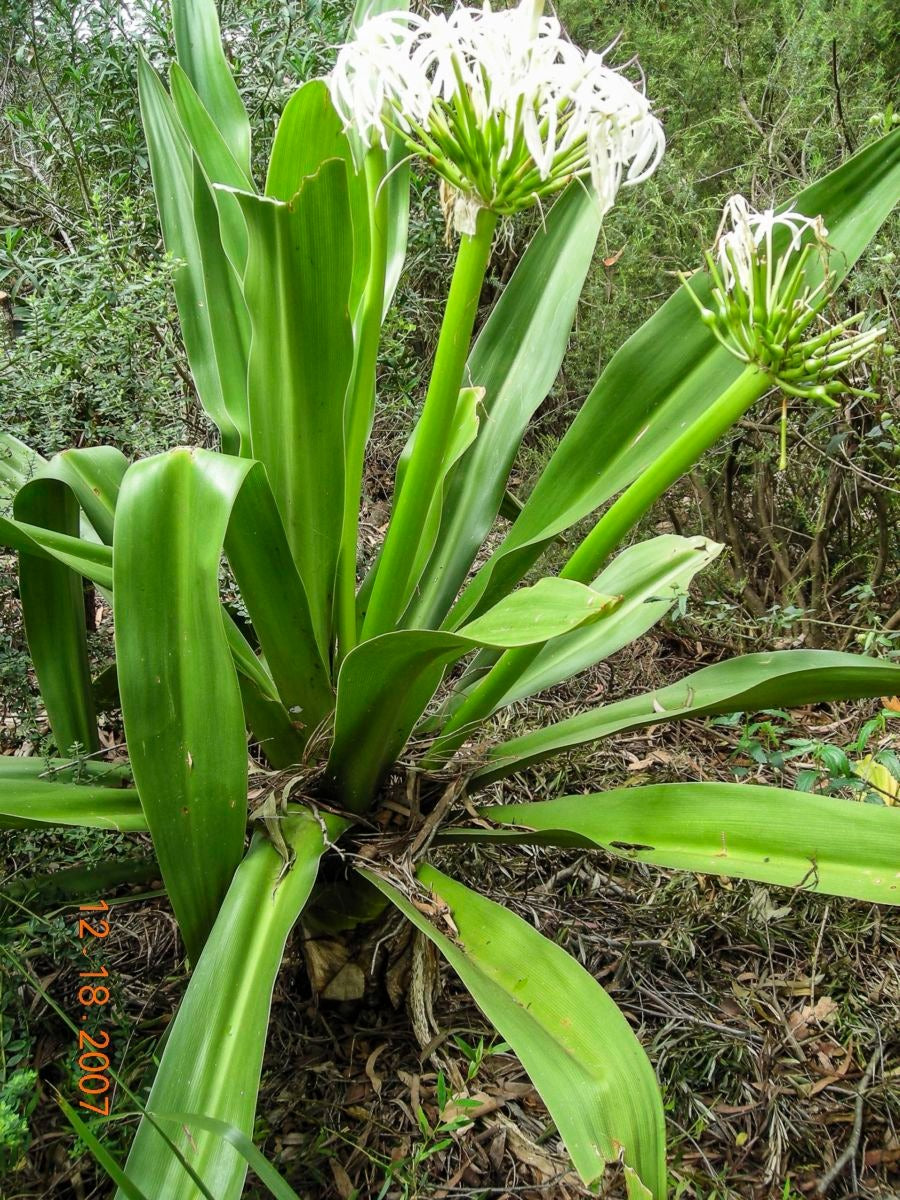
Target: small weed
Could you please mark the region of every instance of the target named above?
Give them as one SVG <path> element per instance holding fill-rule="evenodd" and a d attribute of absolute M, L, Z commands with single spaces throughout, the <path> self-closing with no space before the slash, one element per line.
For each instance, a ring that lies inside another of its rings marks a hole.
<path fill-rule="evenodd" d="M 900 756 L 893 747 L 894 738 L 887 727 L 898 714 L 886 708 L 862 724 L 856 737 L 842 745 L 812 737 L 790 736 L 791 716 L 786 710 L 772 709 L 755 714 L 752 720 L 739 713 L 717 718 L 710 724 L 725 728 L 736 728 L 739 734 L 731 756 L 736 760 L 751 759 L 751 764 L 779 771 L 781 784 L 804 791 L 828 794 L 849 791 L 859 800 L 871 803 L 896 804 L 900 794 Z M 745 778 L 752 773 L 753 767 L 737 760 L 731 768 L 735 778 Z M 787 766 L 794 761 L 798 768 L 792 781 L 787 777 Z"/>

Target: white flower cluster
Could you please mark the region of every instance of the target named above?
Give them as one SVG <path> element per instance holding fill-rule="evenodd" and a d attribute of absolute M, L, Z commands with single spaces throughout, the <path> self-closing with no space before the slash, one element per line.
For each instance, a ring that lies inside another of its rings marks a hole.
<path fill-rule="evenodd" d="M 589 177 L 605 212 L 613 204 L 620 184 L 635 184 L 654 172 L 664 149 L 664 134 L 643 93 L 621 74 L 606 65 L 603 54 L 582 51 L 564 38 L 557 19 L 537 15 L 534 0 L 525 0 L 516 8 L 493 11 L 487 1 L 482 10 L 458 6 L 449 16 L 388 11 L 365 22 L 353 40 L 341 49 L 330 83 L 333 102 L 347 125 L 355 129 L 367 145 L 386 144 L 391 131 L 398 132 L 413 152 L 426 158 L 458 193 L 500 214 L 515 212 L 564 187 L 572 178 Z"/>
<path fill-rule="evenodd" d="M 826 245 L 828 233 L 821 216 L 810 217 L 792 210 L 777 215 L 773 209 L 755 213 L 742 195 L 734 195 L 726 201 L 715 246 L 715 250 L 726 288 L 731 291 L 737 283 L 747 296 L 752 307 L 762 304 L 768 312 L 776 306 L 789 266 L 797 264 L 794 256 L 802 249 L 805 233 L 810 233 L 815 244 L 822 248 Z M 779 256 L 775 255 L 773 240 L 778 227 L 788 230 L 789 239 Z M 824 288 L 824 279 L 816 290 L 816 294 Z M 806 298 L 809 303 L 815 294 L 808 293 Z"/>
<path fill-rule="evenodd" d="M 699 307 L 702 318 L 722 344 L 740 360 L 764 370 L 785 393 L 832 403 L 838 393 L 869 394 L 851 386 L 844 377 L 848 367 L 868 354 L 885 333 L 884 326 L 861 332 L 854 327 L 862 320 L 862 313 L 833 326 L 825 323 L 820 313 L 834 287 L 834 275 L 828 268 L 828 233 L 821 216 L 810 217 L 794 210 L 754 212 L 744 197 L 737 195 L 727 200 L 712 256 L 707 254 L 714 308 L 705 308 L 688 283 L 688 291 Z M 815 334 L 810 328 L 817 319 L 822 327 Z M 814 287 L 810 281 L 816 274 L 820 280 Z"/>

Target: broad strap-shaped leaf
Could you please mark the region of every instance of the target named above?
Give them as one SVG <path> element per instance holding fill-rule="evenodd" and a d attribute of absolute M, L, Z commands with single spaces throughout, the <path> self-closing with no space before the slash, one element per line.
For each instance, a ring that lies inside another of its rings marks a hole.
<path fill-rule="evenodd" d="M 342 158 L 347 165 L 348 175 L 356 173 L 351 147 L 340 118 L 331 101 L 327 81 L 315 78 L 305 83 L 296 90 L 286 104 L 279 120 L 268 164 L 265 189 L 265 196 L 287 203 L 298 193 L 305 178 L 316 173 L 324 162 L 334 158 Z"/>
<path fill-rule="evenodd" d="M 388 222 L 386 240 L 384 297 L 382 311 L 382 321 L 387 314 L 393 301 L 405 262 L 408 236 L 410 196 L 410 161 L 406 147 L 395 135 L 391 140 L 387 157 L 386 172 L 381 185 L 386 192 L 386 209 Z"/>
<path fill-rule="evenodd" d="M 327 842 L 338 837 L 346 824 L 326 813 L 320 820 L 305 812 L 282 819 L 281 832 L 294 860 L 289 868 L 267 837 L 257 834 L 246 857 L 237 869 L 208 940 L 194 970 L 167 1040 L 146 1107 L 155 1115 L 198 1113 L 252 1135 L 272 993 L 288 935 L 309 896 Z M 242 1191 L 248 1163 L 224 1138 L 197 1123 L 186 1121 L 177 1129 L 165 1129 L 216 1200 L 237 1200 Z M 145 1117 L 141 1122 L 126 1164 L 127 1175 L 148 1195 L 169 1200 L 195 1200 L 198 1190 L 153 1125 Z"/>
<path fill-rule="evenodd" d="M 0 517 L 0 545 L 5 544 L 25 554 L 53 563 L 58 561 L 97 585 L 108 602 L 112 604 L 112 552 L 106 540 L 112 541 L 113 512 L 126 462 L 117 450 L 105 447 L 61 452 L 48 463 L 36 455 L 33 460 L 40 477 L 67 483 L 82 506 L 81 529 L 92 535 L 96 527 L 105 542 L 88 541 L 41 527 Z M 226 634 L 240 678 L 245 711 L 256 742 L 261 745 L 273 766 L 281 767 L 296 763 L 303 754 L 304 739 L 281 699 L 275 683 L 265 664 L 261 662 L 230 614 L 223 608 Z M 91 685 L 96 705 L 102 708 L 106 702 L 118 704 L 117 682 L 114 665 Z M 17 474 L 19 486 L 26 481 L 26 476 Z M 324 708 L 332 707 L 330 698 Z"/>
<path fill-rule="evenodd" d="M 342 655 L 356 642 L 356 597 L 359 506 L 366 445 L 373 419 L 378 344 L 382 321 L 387 195 L 383 188 L 379 205 L 370 204 L 369 187 L 382 183 L 381 176 L 370 180 L 374 164 L 381 161 L 382 153 L 374 151 L 357 160 L 351 141 L 333 104 L 325 80 L 313 80 L 300 87 L 289 100 L 281 117 L 272 149 L 266 183 L 266 195 L 289 203 L 300 190 L 305 179 L 315 174 L 327 160 L 339 159 L 345 164 L 353 244 L 353 268 L 348 301 L 354 336 L 352 375 L 347 387 L 344 408 L 343 484 L 344 492 L 341 543 L 336 586 L 335 621 Z"/>
<path fill-rule="evenodd" d="M 590 585 L 601 594 L 622 596 L 620 603 L 599 622 L 554 639 L 542 648 L 530 666 L 495 706 L 500 708 L 541 691 L 571 677 L 605 659 L 644 634 L 668 613 L 679 598 L 685 596 L 693 576 L 716 558 L 724 547 L 703 537 L 687 538 L 675 535 L 662 535 L 626 548 Z"/>
<path fill-rule="evenodd" d="M 21 597 L 30 650 L 51 723 L 63 751 L 76 741 L 89 750 L 97 749 L 95 715 L 96 687 L 88 682 L 89 669 L 85 625 L 85 601 L 80 580 L 83 573 L 99 584 L 108 599 L 106 584 L 111 583 L 111 556 L 106 548 L 111 543 L 115 502 L 128 460 L 111 446 L 61 452 L 48 461 L 32 459 L 32 476 L 19 488 L 14 509 L 26 522 L 0 522 L 13 535 L 10 540 L 20 551 Z M 73 550 L 77 545 L 94 560 L 89 563 L 53 551 L 61 549 L 60 532 Z M 79 531 L 83 540 L 74 540 Z"/>
<path fill-rule="evenodd" d="M 188 139 L 208 185 L 215 183 L 242 190 L 253 191 L 253 183 L 237 163 L 185 73 L 177 62 L 170 66 L 169 80 L 171 97 L 183 131 Z M 215 193 L 214 198 L 218 210 L 221 245 L 238 276 L 242 277 L 246 265 L 247 243 L 247 230 L 239 205 L 232 194 L 220 191 Z M 202 229 L 198 220 L 198 232 Z M 210 295 L 216 294 L 208 289 Z"/>
<path fill-rule="evenodd" d="M 538 761 L 622 731 L 667 720 L 735 712 L 752 712 L 771 707 L 789 707 L 840 699 L 853 699 L 893 694 L 900 690 L 900 664 L 861 656 L 828 651 L 798 650 L 746 655 L 709 666 L 669 686 L 594 709 L 492 747 L 486 765 L 473 774 L 479 784 L 514 773 Z"/>
<path fill-rule="evenodd" d="M 234 216 L 243 229 L 243 257 L 247 254 L 247 235 L 243 216 L 234 196 L 218 187 L 212 188 L 197 158 L 193 156 L 191 164 L 193 195 L 193 215 L 203 292 L 209 307 L 210 341 L 229 414 L 237 429 L 240 454 L 250 457 L 250 434 L 248 398 L 248 379 L 251 333 L 250 320 L 237 272 L 230 262 L 222 239 L 225 228 L 222 211 L 228 216 L 228 201 L 236 210 Z"/>
<path fill-rule="evenodd" d="M 370 871 L 361 871 L 440 949 L 491 1023 L 513 1048 L 549 1110 L 579 1174 L 588 1186 L 598 1182 L 607 1163 L 623 1155 L 625 1163 L 635 1169 L 654 1200 L 665 1198 L 665 1128 L 662 1101 L 651 1064 L 624 1016 L 610 997 L 576 960 L 517 916 L 425 864 L 417 870 L 418 879 L 448 910 L 457 933 L 451 938 L 437 928 L 403 893 Z"/>
<path fill-rule="evenodd" d="M 14 519 L 10 516 L 0 514 L 0 545 L 50 561 L 62 562 L 95 582 L 111 579 L 111 556 L 107 550 L 81 538 Z M 0 431 L 0 501 L 10 513 L 15 495 L 27 484 L 43 474 L 72 486 L 73 480 L 60 476 L 58 471 L 51 471 L 47 460 L 13 435 Z M 71 455 L 95 454 L 96 451 L 72 451 L 56 456 L 53 462 L 58 465 Z M 86 528 L 82 519 L 79 527 Z"/>
<path fill-rule="evenodd" d="M 50 528 L 0 516 L 0 544 L 46 561 L 62 563 L 78 574 L 104 588 L 112 588 L 112 554 L 109 546 Z"/>
<path fill-rule="evenodd" d="M 581 584 L 549 577 L 530 587 L 517 590 L 476 621 L 456 633 L 426 630 L 399 630 L 363 642 L 346 657 L 339 673 L 334 735 L 328 765 L 329 784 L 347 807 L 360 812 L 368 805 L 385 774 L 398 757 L 439 684 L 445 668 L 464 655 L 485 646 L 497 649 L 540 642 L 601 617 L 614 601 Z"/>
<path fill-rule="evenodd" d="M 519 580 L 557 534 L 584 518 L 633 481 L 679 435 L 695 424 L 738 376 L 743 368 L 717 341 L 698 317 L 695 305 L 683 286 L 614 355 L 541 475 L 522 512 L 504 540 L 465 591 L 452 617 L 455 624 L 490 604 Z M 808 215 L 823 214 L 829 233 L 831 267 L 842 279 L 893 208 L 900 193 L 900 131 L 895 131 L 862 151 L 796 197 L 792 205 Z M 708 277 L 700 272 L 691 279 L 691 286 L 701 298 L 708 294 Z"/>
<path fill-rule="evenodd" d="M 138 58 L 139 105 L 147 143 L 156 199 L 166 251 L 184 264 L 175 272 L 174 287 L 184 342 L 201 405 L 220 431 L 224 450 L 236 453 L 248 437 L 246 368 L 236 373 L 231 362 L 219 363 L 216 346 L 222 347 L 241 320 L 240 310 L 233 311 L 231 288 L 220 295 L 208 295 L 200 233 L 206 246 L 206 266 L 214 279 L 216 270 L 228 266 L 219 235 L 218 215 L 211 197 L 205 209 L 203 196 L 198 197 L 202 231 L 196 225 L 194 155 L 172 102 L 159 78 L 143 57 Z M 183 0 L 184 6 L 207 5 L 207 0 Z M 214 265 L 211 255 L 220 254 L 222 262 Z"/>
<path fill-rule="evenodd" d="M 203 1130 L 232 1145 L 243 1158 L 270 1195 L 277 1200 L 301 1200 L 297 1193 L 288 1185 L 264 1155 L 254 1144 L 250 1136 L 229 1123 L 196 1113 L 179 1113 L 165 1114 L 152 1112 L 147 1115 L 158 1123 L 173 1123 L 184 1128 Z"/>
<path fill-rule="evenodd" d="M 0 755 L 0 786 L 14 779 L 49 782 L 88 783 L 92 785 L 119 788 L 129 786 L 132 781 L 130 768 L 127 763 L 110 764 L 93 758 L 48 758 L 38 756 Z"/>
<path fill-rule="evenodd" d="M 335 706 L 326 660 L 317 651 L 310 601 L 291 559 L 283 526 L 261 463 L 248 467 L 234 460 L 226 467 L 223 456 L 200 451 L 194 453 L 198 468 L 216 489 L 232 488 L 234 507 L 225 542 L 225 551 L 234 572 L 279 698 L 295 715 L 295 726 L 310 732 Z"/>
<path fill-rule="evenodd" d="M 112 545 L 114 515 L 119 489 L 128 465 L 126 457 L 117 448 L 102 446 L 85 449 L 66 450 L 54 456 L 37 472 L 37 478 L 57 480 L 70 488 L 82 511 L 81 536 L 89 536 L 92 530 L 105 545 Z"/>
<path fill-rule="evenodd" d="M 21 875 L 3 885 L 4 898 L 29 902 L 30 907 L 45 912 L 62 904 L 70 904 L 73 900 L 87 897 L 95 901 L 98 896 L 107 896 L 121 887 L 148 885 L 159 880 L 159 866 L 152 855 L 119 857 L 35 874 Z"/>
<path fill-rule="evenodd" d="M 602 594 L 597 589 L 554 577 L 546 577 L 527 587 L 521 588 L 507 596 L 486 613 L 464 626 L 458 633 L 474 644 L 498 648 L 508 648 L 545 642 L 601 620 L 618 606 L 622 597 Z"/>
<path fill-rule="evenodd" d="M 305 178 L 315 174 L 324 162 L 338 157 L 346 163 L 354 243 L 354 266 L 349 310 L 355 319 L 368 277 L 370 258 L 370 217 L 365 177 L 355 162 L 351 145 L 341 120 L 332 103 L 325 80 L 315 79 L 304 84 L 291 96 L 279 120 L 268 166 L 265 195 L 289 203 L 300 189 Z"/>
<path fill-rule="evenodd" d="M 465 381 L 485 389 L 484 416 L 477 439 L 452 476 L 437 544 L 404 623 L 416 627 L 437 627 L 446 615 L 501 507 L 509 473 L 527 424 L 550 390 L 563 361 L 583 284 L 591 263 L 602 219 L 592 192 L 576 180 L 557 201 L 527 247 L 510 280 L 480 332 L 469 357 Z"/>
<path fill-rule="evenodd" d="M 344 402 L 353 364 L 353 336 L 348 308 L 354 259 L 346 164 L 332 159 L 306 180 L 289 203 L 237 192 L 247 223 L 250 240 L 244 291 L 253 329 L 248 390 L 252 454 L 265 466 L 295 560 L 310 600 L 320 651 L 327 657 L 330 651 L 332 606 L 343 519 L 344 455 Z"/>
<path fill-rule="evenodd" d="M 251 135 L 250 122 L 227 62 L 222 45 L 217 4 L 212 0 L 172 0 L 172 14 L 178 63 L 185 72 L 243 174 L 249 179 L 251 170 Z"/>
<path fill-rule="evenodd" d="M 240 664 L 235 660 L 239 673 L 238 679 L 246 722 L 251 733 L 251 743 L 263 751 L 270 765 L 277 770 L 299 763 L 303 757 L 307 740 L 278 695 L 272 696 L 245 673 L 240 673 Z"/>
<path fill-rule="evenodd" d="M 177 450 L 136 463 L 125 477 L 117 509 L 114 550 L 115 616 L 119 684 L 129 756 L 166 885 L 192 960 L 196 960 L 242 852 L 247 810 L 247 750 L 240 690 L 219 601 L 219 564 L 224 545 L 282 700 L 311 728 L 332 702 L 326 669 L 316 650 L 308 606 L 261 464 L 206 451 Z"/>
<path fill-rule="evenodd" d="M 419 580 L 435 544 L 445 501 L 446 481 L 456 463 L 477 436 L 480 420 L 479 412 L 484 396 L 484 388 L 466 388 L 461 390 L 441 469 L 441 485 L 435 490 L 422 533 L 417 556 L 410 573 L 409 591 L 413 592 L 415 583 Z M 356 606 L 360 624 L 364 616 L 380 561 L 380 553 L 372 564 L 358 592 Z M 408 463 L 415 441 L 414 430 L 398 460 L 395 484 L 395 498 L 401 493 Z"/>
<path fill-rule="evenodd" d="M 705 782 L 663 784 L 623 788 L 599 794 L 569 796 L 536 803 L 491 806 L 478 810 L 484 818 L 516 830 L 448 831 L 452 840 L 597 847 L 617 856 L 670 868 L 748 879 L 881 903 L 900 904 L 900 814 L 891 807 L 773 787 L 733 783 Z"/>
<path fill-rule="evenodd" d="M 58 750 L 64 755 L 77 744 L 87 753 L 100 749 L 87 644 L 84 590 L 81 575 L 58 559 L 26 553 L 19 554 L 19 594 L 30 655 Z M 13 503 L 16 520 L 54 531 L 74 539 L 79 535 L 81 511 L 72 489 L 57 479 L 39 477 L 21 487 Z"/>
<path fill-rule="evenodd" d="M 46 781 L 42 778 L 15 776 L 0 770 L 0 829 L 74 826 L 121 832 L 146 832 L 147 823 L 136 791 L 92 782 L 79 783 Z"/>

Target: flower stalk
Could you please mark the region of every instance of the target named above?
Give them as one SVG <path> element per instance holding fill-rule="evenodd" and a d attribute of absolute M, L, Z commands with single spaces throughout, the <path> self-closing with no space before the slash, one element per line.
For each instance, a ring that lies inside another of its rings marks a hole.
<path fill-rule="evenodd" d="M 475 233 L 462 235 L 428 388 L 404 482 L 391 517 L 363 625 L 362 636 L 367 639 L 394 628 L 409 597 L 410 577 L 434 491 L 436 486 L 461 387 L 480 294 L 489 259 L 497 216 L 484 208 L 479 212 Z"/>

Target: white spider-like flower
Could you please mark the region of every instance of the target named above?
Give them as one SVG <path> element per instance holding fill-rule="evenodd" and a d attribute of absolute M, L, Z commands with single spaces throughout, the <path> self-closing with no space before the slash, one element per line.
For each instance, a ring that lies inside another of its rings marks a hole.
<path fill-rule="evenodd" d="M 389 12 L 370 18 L 341 50 L 329 82 L 332 98 L 347 127 L 355 130 L 366 144 L 387 146 L 390 133 L 397 132 L 413 153 L 425 158 L 457 193 L 457 223 L 465 233 L 481 206 L 501 215 L 517 212 L 562 189 L 572 178 L 590 178 L 604 212 L 613 204 L 620 185 L 638 183 L 656 170 L 664 148 L 664 133 L 643 92 L 604 62 L 604 54 L 582 51 L 564 38 L 557 19 L 540 16 L 537 0 L 524 0 L 515 8 L 493 11 L 487 1 L 481 10 L 458 6 L 450 15 Z"/>
<path fill-rule="evenodd" d="M 792 210 L 777 215 L 773 209 L 755 213 L 742 195 L 736 195 L 727 199 L 715 246 L 716 256 L 727 288 L 733 289 L 737 281 L 752 303 L 763 303 L 768 311 L 774 307 L 793 257 L 801 250 L 805 233 L 811 234 L 814 242 L 825 248 L 828 232 L 820 216 L 810 217 Z M 788 242 L 780 254 L 775 255 L 773 241 L 779 227 L 787 230 Z M 762 279 L 758 268 L 762 264 Z"/>
<path fill-rule="evenodd" d="M 735 195 L 726 202 L 713 253 L 705 255 L 711 279 L 713 308 L 705 307 L 688 283 L 688 292 L 700 308 L 701 317 L 721 343 L 736 357 L 765 371 L 785 393 L 835 403 L 832 397 L 838 393 L 869 394 L 851 386 L 842 376 L 851 365 L 868 354 L 885 333 L 884 326 L 862 332 L 854 328 L 864 317 L 860 313 L 836 325 L 827 325 L 821 311 L 834 289 L 835 277 L 828 267 L 828 232 L 820 215 L 811 217 L 794 210 L 754 212 L 743 196 Z M 817 318 L 823 327 L 811 337 L 804 335 Z M 810 282 L 814 258 L 819 281 L 814 287 Z"/>

